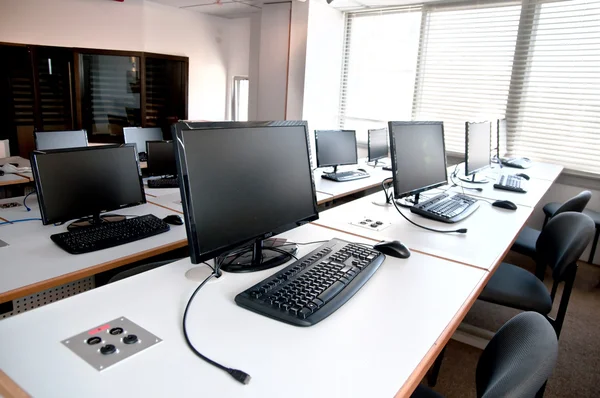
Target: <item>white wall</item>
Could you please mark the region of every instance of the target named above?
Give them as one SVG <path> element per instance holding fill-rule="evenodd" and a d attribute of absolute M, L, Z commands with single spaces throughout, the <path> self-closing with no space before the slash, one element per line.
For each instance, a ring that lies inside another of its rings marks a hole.
<path fill-rule="evenodd" d="M 236 20 L 228 20 L 163 5 L 144 0 L 128 0 L 123 3 L 105 0 L 0 0 L 0 42 L 6 42 L 73 47 L 155 52 L 189 57 L 189 108 L 188 115 L 190 119 L 222 120 L 226 118 L 227 82 L 229 59 L 229 31 L 234 25 Z"/>
<path fill-rule="evenodd" d="M 344 32 L 344 18 L 343 13 L 331 7 L 322 0 L 311 0 L 308 17 L 308 26 L 302 119 L 308 121 L 310 132 L 312 153 L 315 154 L 314 141 L 314 130 L 323 129 L 334 129 L 339 128 L 338 116 Z M 312 158 L 316 161 L 316 156 Z"/>

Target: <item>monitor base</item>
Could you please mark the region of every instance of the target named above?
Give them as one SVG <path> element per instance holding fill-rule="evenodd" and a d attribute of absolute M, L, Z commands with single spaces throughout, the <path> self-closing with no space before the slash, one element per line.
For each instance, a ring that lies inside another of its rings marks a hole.
<path fill-rule="evenodd" d="M 297 252 L 298 248 L 296 244 L 287 243 L 287 239 L 270 238 L 265 240 L 259 240 L 252 245 L 241 249 L 234 254 L 228 255 L 221 264 L 220 269 L 223 271 L 233 273 L 254 272 L 269 269 L 285 263 L 294 257 L 291 256 Z"/>
<path fill-rule="evenodd" d="M 72 231 L 81 228 L 85 228 L 105 223 L 119 222 L 125 220 L 126 216 L 110 214 L 104 215 L 95 215 L 79 219 L 73 222 L 67 226 L 67 231 Z"/>
<path fill-rule="evenodd" d="M 185 274 L 186 279 L 196 282 L 202 282 L 208 278 L 213 272 L 211 268 L 206 265 L 201 265 L 189 269 Z M 221 276 L 215 277 L 207 283 L 211 284 L 221 279 L 222 275 Z"/>
<path fill-rule="evenodd" d="M 490 180 L 489 180 L 485 177 L 478 178 L 478 174 L 476 173 L 469 176 L 458 176 L 459 180 L 463 181 L 464 182 L 476 184 L 485 184 L 490 182 Z"/>

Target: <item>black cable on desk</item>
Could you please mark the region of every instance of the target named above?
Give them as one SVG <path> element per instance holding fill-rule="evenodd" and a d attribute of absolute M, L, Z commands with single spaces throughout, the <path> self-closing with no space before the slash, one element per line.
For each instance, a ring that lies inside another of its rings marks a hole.
<path fill-rule="evenodd" d="M 186 342 L 189 348 L 200 358 L 212 365 L 230 374 L 234 379 L 243 384 L 247 384 L 251 381 L 251 376 L 240 370 L 226 367 L 200 353 L 192 344 L 187 333 L 186 322 L 188 310 L 195 296 L 206 283 L 212 278 L 220 274 L 219 265 L 220 264 L 216 263 L 212 273 L 197 287 L 189 299 L 184 311 L 183 320 L 183 331 Z"/>

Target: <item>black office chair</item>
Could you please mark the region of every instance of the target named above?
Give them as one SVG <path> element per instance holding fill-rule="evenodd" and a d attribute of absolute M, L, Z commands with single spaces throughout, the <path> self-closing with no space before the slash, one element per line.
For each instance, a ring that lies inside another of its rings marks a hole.
<path fill-rule="evenodd" d="M 544 269 L 549 266 L 552 270 L 553 285 L 550 294 L 540 279 L 526 270 L 508 263 L 501 263 L 478 298 L 481 300 L 517 309 L 537 312 L 547 317 L 556 331 L 557 337 L 560 335 L 577 270 L 577 261 L 591 240 L 594 232 L 595 226 L 593 220 L 584 214 L 575 212 L 565 212 L 553 217 L 542 231 L 536 243 L 536 255 L 537 269 Z M 549 318 L 549 314 L 552 308 L 558 285 L 563 282 L 565 283 L 556 319 Z"/>
<path fill-rule="evenodd" d="M 511 249 L 511 250 L 528 256 L 536 260 L 536 243 L 540 235 L 541 231 L 525 226 L 519 234 Z M 583 191 L 563 204 L 553 212 L 553 216 L 565 212 L 582 212 L 591 198 L 591 192 L 587 191 Z M 536 274 L 542 281 L 544 278 L 544 273 L 545 269 L 536 269 Z M 544 228 L 549 218 L 550 217 L 546 217 L 544 224 Z"/>
<path fill-rule="evenodd" d="M 535 397 L 550 376 L 556 363 L 558 348 L 557 337 L 552 327 L 543 316 L 534 312 L 524 312 L 514 317 L 501 327 L 488 344 L 479 359 L 476 371 L 476 388 L 478 397 L 492 398 L 499 397 Z M 411 397 L 422 398 L 442 396 L 425 386 L 419 385 Z"/>
<path fill-rule="evenodd" d="M 590 209 L 586 209 L 582 212 L 589 216 L 595 222 L 596 230 L 594 238 L 592 244 L 590 254 L 588 259 L 588 263 L 593 264 L 594 258 L 600 236 L 600 213 L 596 211 Z M 543 208 L 545 215 L 544 226 L 547 222 L 547 221 L 561 210 L 563 205 L 560 203 L 552 202 L 547 204 Z"/>
<path fill-rule="evenodd" d="M 163 266 L 181 259 L 170 259 L 172 260 L 158 261 L 140 265 L 135 267 L 121 272 L 111 277 L 107 283 L 108 284 L 113 283 L 144 272 Z"/>

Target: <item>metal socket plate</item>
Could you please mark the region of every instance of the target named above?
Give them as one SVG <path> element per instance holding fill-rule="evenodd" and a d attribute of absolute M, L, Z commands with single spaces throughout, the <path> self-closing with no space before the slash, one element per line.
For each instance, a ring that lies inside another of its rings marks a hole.
<path fill-rule="evenodd" d="M 389 227 L 391 223 L 380 220 L 373 218 L 368 217 L 364 217 L 358 220 L 352 221 L 351 220 L 350 224 L 356 226 L 376 231 L 381 231 Z"/>
<path fill-rule="evenodd" d="M 62 341 L 66 347 L 97 370 L 102 371 L 128 358 L 133 356 L 150 347 L 163 341 L 145 329 L 125 317 L 120 317 L 108 322 L 107 322 Z"/>

